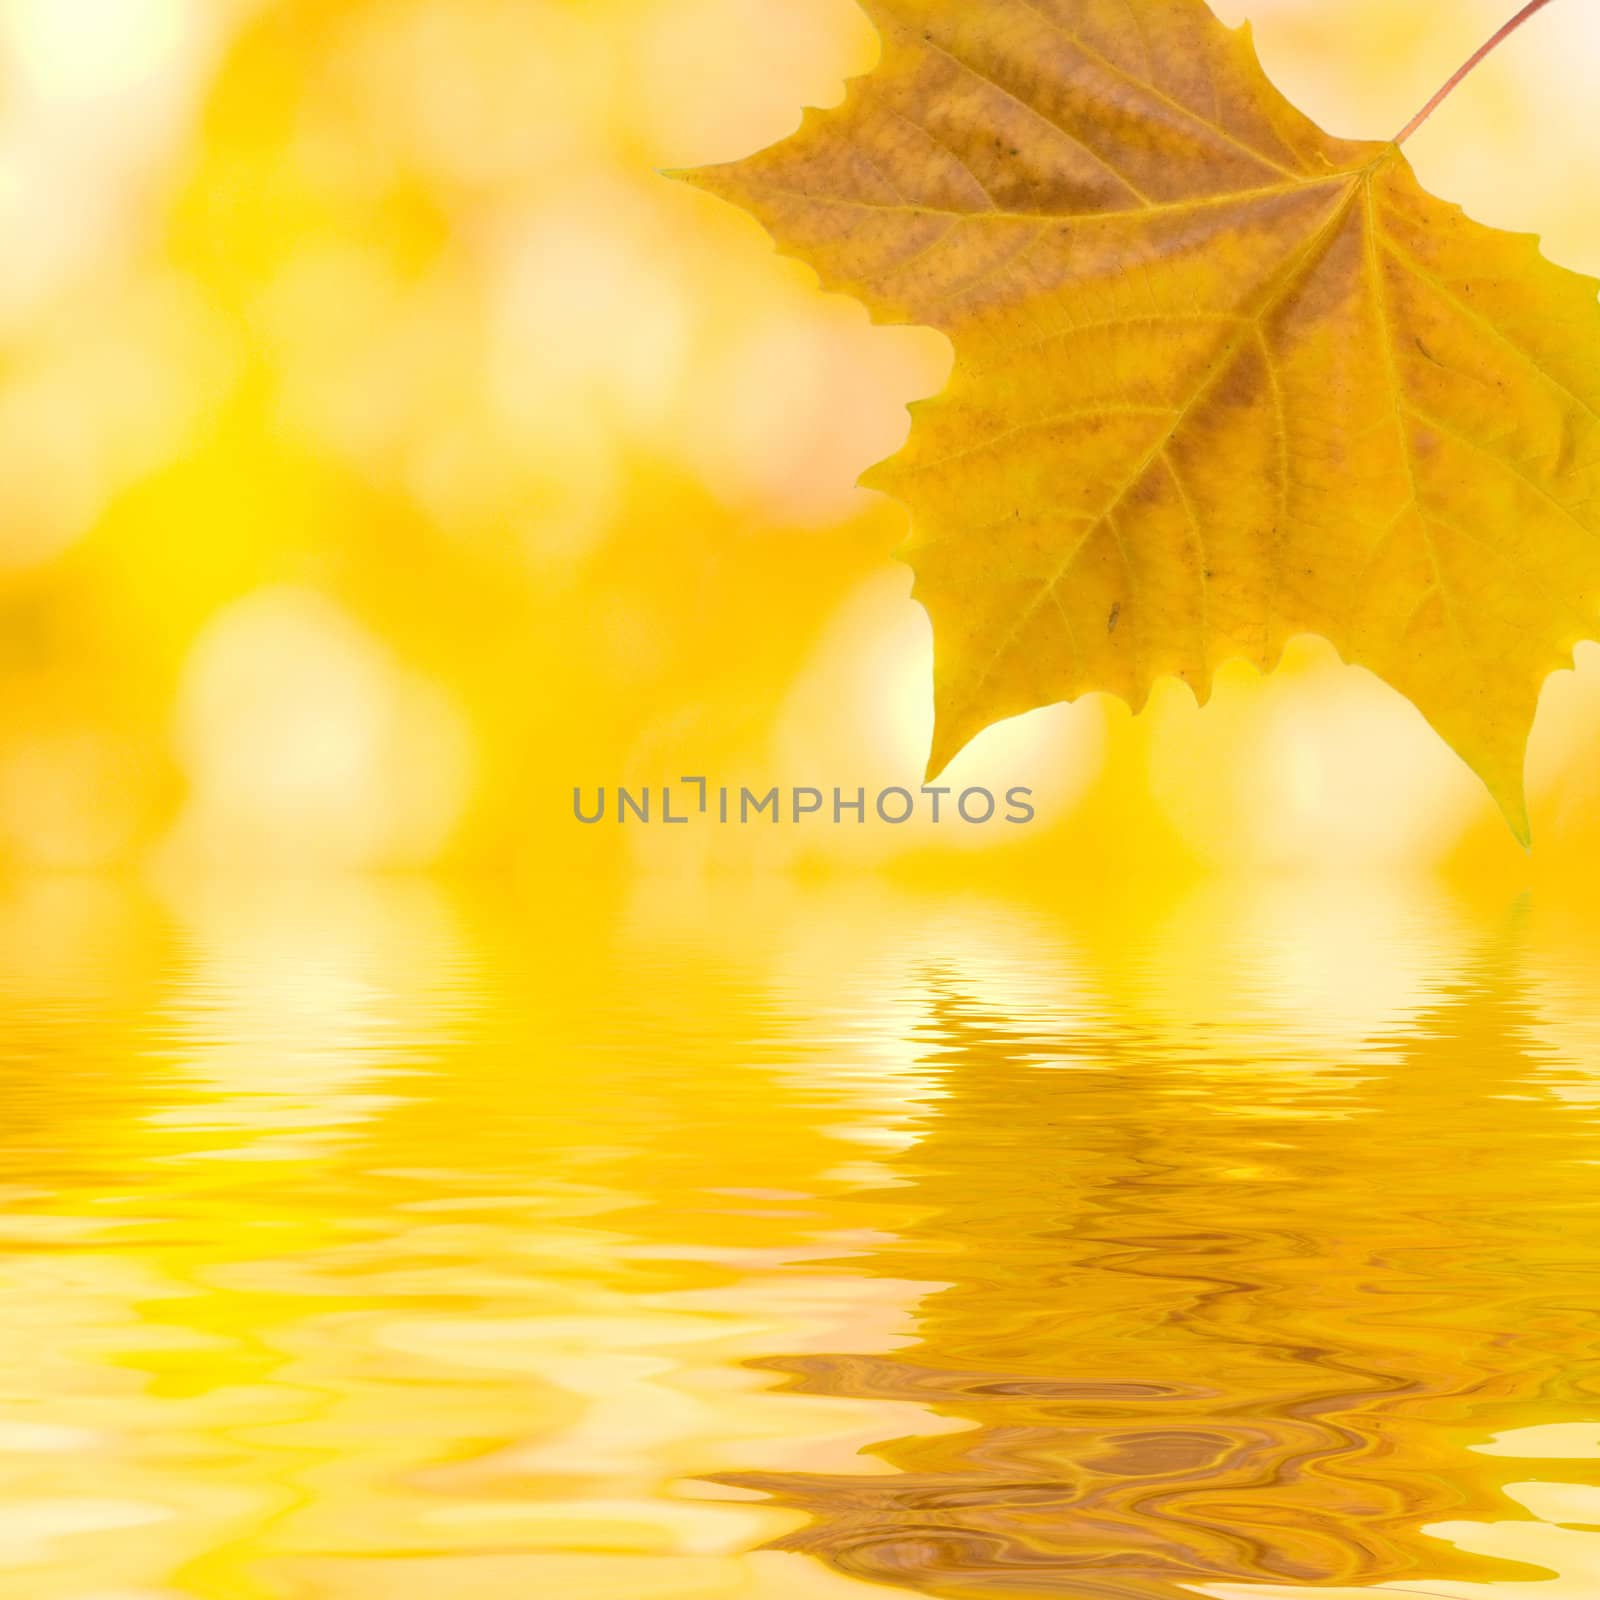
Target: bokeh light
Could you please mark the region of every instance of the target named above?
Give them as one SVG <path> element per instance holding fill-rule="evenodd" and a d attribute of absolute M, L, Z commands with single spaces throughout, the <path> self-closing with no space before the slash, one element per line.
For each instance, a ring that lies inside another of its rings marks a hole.
<path fill-rule="evenodd" d="M 929 716 L 927 628 L 894 555 L 904 514 L 854 481 L 905 437 L 907 403 L 944 382 L 950 350 L 926 330 L 881 327 L 777 254 L 753 222 L 662 174 L 777 140 L 876 58 L 872 29 L 847 0 L 0 0 L 0 209 L 9 242 L 0 281 L 0 863 L 33 868 L 285 865 L 706 870 L 781 867 L 971 871 L 975 854 L 1029 875 L 1112 869 L 1454 870 L 1586 880 L 1600 834 L 1591 752 L 1600 730 L 1600 650 L 1552 682 L 1533 750 L 1536 857 L 1524 863 L 1484 795 L 1405 704 L 1310 641 L 1270 681 L 1231 671 L 1203 713 L 1173 684 L 1140 719 L 1097 697 L 992 731 L 961 758 L 954 780 L 1034 788 L 1040 817 L 1029 830 L 723 830 L 681 840 L 573 825 L 572 787 L 671 782 L 683 772 L 784 783 L 919 784 Z M 1582 61 L 1600 23 L 1576 6 L 1549 14 L 1483 68 L 1412 146 L 1423 180 L 1489 222 L 1543 233 L 1556 260 L 1600 270 L 1599 164 Z M 1308 0 L 1226 0 L 1224 20 L 1252 17 L 1262 58 L 1281 85 L 1338 133 L 1387 135 L 1503 16 L 1501 0 L 1320 6 Z"/>

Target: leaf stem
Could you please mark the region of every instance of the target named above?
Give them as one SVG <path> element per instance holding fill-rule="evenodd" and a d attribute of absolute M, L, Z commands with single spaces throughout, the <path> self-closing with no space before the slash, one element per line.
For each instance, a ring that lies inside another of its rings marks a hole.
<path fill-rule="evenodd" d="M 1536 14 L 1550 4 L 1552 0 L 1530 0 L 1527 4 L 1472 55 L 1417 113 L 1393 141 L 1397 145 L 1401 145 L 1426 122 L 1433 112 L 1474 69 L 1501 44 Z"/>

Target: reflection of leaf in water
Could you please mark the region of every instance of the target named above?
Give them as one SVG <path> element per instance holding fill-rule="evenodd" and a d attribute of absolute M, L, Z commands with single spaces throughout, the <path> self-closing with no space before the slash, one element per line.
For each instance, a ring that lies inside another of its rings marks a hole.
<path fill-rule="evenodd" d="M 1403 1595 L 1432 1596 L 1439 1600 L 1592 1600 L 1600 1586 L 1600 1488 L 1585 1484 L 1533 1481 L 1505 1485 L 1505 1497 L 1532 1514 L 1533 1520 L 1440 1523 L 1428 1526 L 1424 1531 L 1465 1551 L 1549 1570 L 1555 1577 L 1492 1582 L 1438 1580 L 1362 1589 L 1246 1584 L 1203 1584 L 1194 1591 L 1215 1600 L 1370 1600 Z M 1515 1430 L 1502 1440 L 1474 1447 L 1478 1452 L 1537 1460 L 1600 1460 L 1600 1427 L 1593 1423 L 1538 1426 Z"/>
<path fill-rule="evenodd" d="M 1341 1068 L 1302 1072 L 1293 1036 L 1249 1059 L 1221 1057 L 1203 1038 L 1099 1025 L 1054 1037 L 972 1006 L 947 979 L 932 987 L 919 1039 L 943 1097 L 921 1143 L 903 1157 L 906 1204 L 927 1212 L 870 1271 L 952 1281 L 923 1304 L 917 1346 L 894 1354 L 775 1361 L 806 1392 L 914 1399 L 974 1425 L 966 1432 L 883 1445 L 895 1476 L 739 1475 L 813 1517 L 786 1545 L 818 1553 L 848 1573 L 949 1595 L 1064 1593 L 1078 1600 L 1146 1600 L 1218 1583 L 1416 1585 L 1483 1576 L 1486 1564 L 1427 1534 L 1426 1524 L 1501 1517 L 1510 1465 L 1469 1449 L 1495 1430 L 1592 1414 L 1587 1385 L 1600 1240 L 1565 1223 L 1600 1199 L 1600 1169 L 1573 1164 L 1587 1149 L 1582 1121 L 1544 1089 L 1555 1063 L 1536 1051 L 1513 951 L 1484 951 L 1403 1028 L 1379 1037 Z"/>

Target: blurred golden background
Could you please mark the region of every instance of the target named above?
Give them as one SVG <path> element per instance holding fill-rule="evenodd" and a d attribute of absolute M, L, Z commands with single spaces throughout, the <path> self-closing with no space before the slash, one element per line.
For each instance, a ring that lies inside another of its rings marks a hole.
<path fill-rule="evenodd" d="M 1218 1599 L 1287 1592 L 1255 1555 L 1282 1504 L 1318 1535 L 1309 1581 L 1407 1582 L 1471 1598 L 1595 1594 L 1600 1454 L 1592 1393 L 1600 1037 L 1594 1017 L 1600 647 L 1550 684 L 1533 748 L 1534 857 L 1520 852 L 1484 792 L 1404 702 L 1309 641 L 1270 682 L 1236 670 L 1203 714 L 1172 684 L 1141 719 L 1096 698 L 990 730 L 951 780 L 1037 790 L 1034 828 L 578 827 L 574 785 L 917 783 L 930 724 L 928 630 L 893 554 L 903 514 L 852 481 L 905 435 L 905 403 L 943 381 L 944 343 L 823 295 L 741 215 L 659 174 L 771 143 L 873 61 L 874 35 L 850 0 L 0 0 L 0 978 L 8 1133 L 0 1157 L 0 1600 L 526 1600 L 837 1600 L 936 1592 L 1010 1547 L 1006 1583 L 1063 1573 L 1058 1500 L 1010 1525 L 1010 1484 L 1125 1481 L 1107 1547 L 1135 1532 Z M 1495 56 L 1408 147 L 1426 183 L 1498 226 L 1539 230 L 1557 261 L 1600 272 L 1595 8 L 1566 0 Z M 1249 6 L 1268 70 L 1334 132 L 1388 135 L 1511 9 L 1511 0 L 1262 0 Z M 1081 1371 L 1130 1384 L 1124 1423 L 1226 1438 L 1260 1494 L 1171 1516 L 1137 1460 L 1081 1472 L 1102 1413 L 1041 1380 Z M 917 1471 L 963 1490 L 927 1538 Z M 579 893 L 536 894 L 557 866 L 579 871 Z M 1071 892 L 1100 873 L 1152 891 Z"/>
<path fill-rule="evenodd" d="M 537 873 L 558 859 L 591 871 L 874 864 L 996 873 L 1182 867 L 1448 869 L 1570 883 L 1600 857 L 1600 648 L 1549 685 L 1531 756 L 1536 855 L 1526 863 L 1475 782 L 1402 700 L 1308 640 L 1271 682 L 1236 668 L 1204 715 L 1172 684 L 1140 720 L 1097 696 L 990 731 L 958 761 L 954 781 L 1034 787 L 1041 820 L 1029 830 L 576 827 L 572 786 L 676 780 L 917 784 L 930 724 L 928 629 L 893 552 L 904 513 L 852 483 L 905 436 L 905 403 L 942 383 L 949 350 L 926 330 L 874 328 L 853 302 L 825 296 L 746 219 L 659 171 L 734 157 L 777 139 L 874 61 L 875 36 L 852 0 L 0 0 L 0 343 L 0 861 L 15 869 L 461 867 Z M 1574 3 L 1550 8 L 1484 67 L 1408 147 L 1425 183 L 1497 226 L 1539 231 L 1558 262 L 1600 272 L 1600 159 L 1590 87 L 1600 16 Z M 1252 15 L 1265 65 L 1290 96 L 1341 135 L 1389 135 L 1509 10 L 1508 0 L 1226 1 L 1225 20 Z"/>

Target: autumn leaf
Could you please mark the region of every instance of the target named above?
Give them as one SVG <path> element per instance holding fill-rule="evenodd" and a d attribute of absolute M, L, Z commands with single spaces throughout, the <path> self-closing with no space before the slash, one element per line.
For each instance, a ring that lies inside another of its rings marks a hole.
<path fill-rule="evenodd" d="M 883 39 L 882 63 L 833 110 L 809 113 L 795 137 L 750 159 L 685 175 L 749 210 L 830 289 L 856 294 L 879 319 L 930 324 L 951 338 L 957 357 L 948 390 L 916 408 L 908 448 L 867 477 L 911 508 L 908 558 L 934 628 L 936 721 L 930 775 L 993 721 L 1101 689 L 1141 707 L 1158 677 L 1176 675 L 1204 702 L 1218 666 L 1237 657 L 1270 671 L 1292 635 L 1315 633 L 1404 693 L 1480 776 L 1525 842 L 1524 752 L 1542 683 L 1594 629 L 1600 565 L 1600 328 L 1594 282 L 1544 261 L 1533 238 L 1492 230 L 1422 190 L 1397 142 L 1354 143 L 1325 135 L 1271 86 L 1245 29 L 1226 29 L 1200 0 L 865 0 Z"/>

